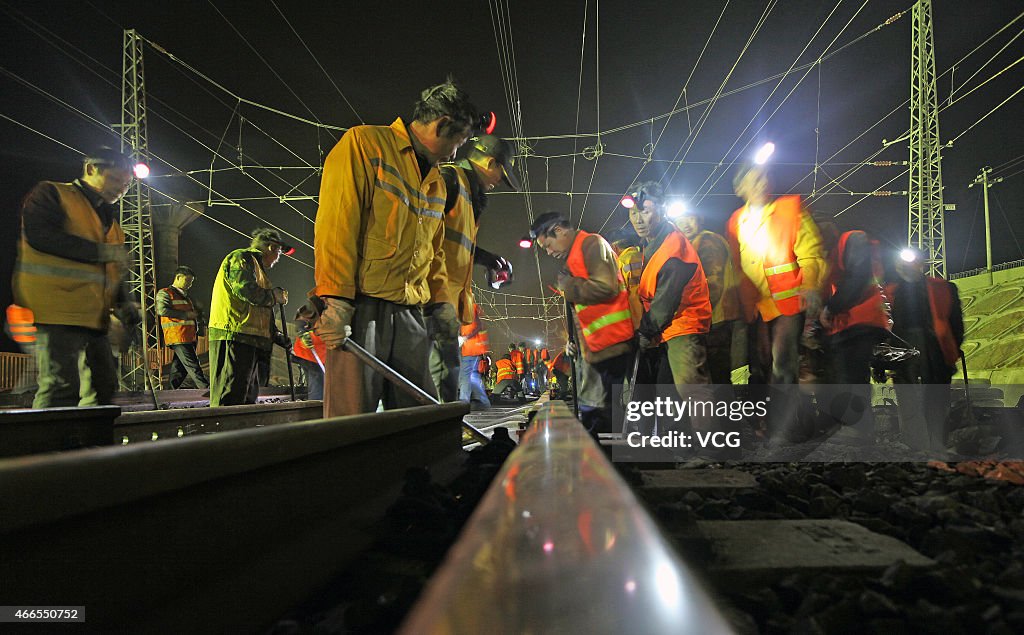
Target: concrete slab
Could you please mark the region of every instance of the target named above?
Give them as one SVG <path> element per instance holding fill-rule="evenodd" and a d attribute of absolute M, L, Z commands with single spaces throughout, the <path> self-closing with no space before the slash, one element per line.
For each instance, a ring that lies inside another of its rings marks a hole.
<path fill-rule="evenodd" d="M 715 556 L 708 573 L 716 583 L 748 585 L 761 583 L 793 573 L 804 573 L 816 570 L 833 573 L 844 571 L 881 571 L 900 560 L 914 567 L 931 567 L 936 563 L 895 538 L 875 533 L 857 524 L 845 521 L 808 519 L 804 520 L 730 521 L 697 521 L 698 530 L 711 542 Z"/>

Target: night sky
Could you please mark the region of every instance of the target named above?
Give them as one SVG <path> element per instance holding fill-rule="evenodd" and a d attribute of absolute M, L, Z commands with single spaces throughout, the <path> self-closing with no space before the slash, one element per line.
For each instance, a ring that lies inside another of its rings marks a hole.
<path fill-rule="evenodd" d="M 906 165 L 854 168 L 863 160 L 905 162 L 909 156 L 905 140 L 880 151 L 883 139 L 897 139 L 909 128 L 911 2 L 851 2 L 759 1 L 501 2 L 381 3 L 266 0 L 247 2 L 79 2 L 13 3 L 0 0 L 0 121 L 4 185 L 0 202 L 5 282 L 13 259 L 19 201 L 37 180 L 72 180 L 80 169 L 76 152 L 12 122 L 10 118 L 77 149 L 118 142 L 110 132 L 26 85 L 33 84 L 106 125 L 119 121 L 122 31 L 129 27 L 238 96 L 233 97 L 147 44 L 144 54 L 155 187 L 180 200 L 206 201 L 213 165 L 211 200 L 273 198 L 239 201 L 244 208 L 291 233 L 299 250 L 270 273 L 298 301 L 312 285 L 314 200 L 279 201 L 279 196 L 316 196 L 319 166 L 341 132 L 289 119 L 237 100 L 239 96 L 331 127 L 391 123 L 396 116 L 409 116 L 419 91 L 453 73 L 480 109 L 497 111 L 501 136 L 514 136 L 509 102 L 517 102 L 530 157 L 526 162 L 531 190 L 555 194 L 494 194 L 483 220 L 479 245 L 511 258 L 517 277 L 500 306 L 483 305 L 490 316 L 540 316 L 538 299 L 561 265 L 540 254 L 541 284 L 534 252 L 515 246 L 534 214 L 560 210 L 589 231 L 609 231 L 627 222 L 618 199 L 634 180 L 660 179 L 702 213 L 717 232 L 739 202 L 731 192 L 732 163 L 747 158 L 764 140 L 775 142 L 775 190 L 808 195 L 815 215 L 834 216 L 841 229 L 865 228 L 890 247 L 907 241 L 907 197 L 863 197 L 863 192 L 907 190 Z M 1007 180 L 991 189 L 994 263 L 1023 259 L 1024 221 L 1020 202 L 1024 196 L 1024 97 L 1020 93 L 964 134 L 969 127 L 1024 86 L 1024 8 L 1018 0 L 934 1 L 938 94 L 941 107 L 940 135 L 956 142 L 943 151 L 944 202 L 957 205 L 946 217 L 947 270 L 951 273 L 985 265 L 980 191 L 966 187 L 986 164 Z M 198 271 L 195 296 L 206 305 L 216 267 L 225 253 L 248 243 L 242 234 L 266 223 L 234 206 L 216 205 L 184 230 L 180 259 Z M 493 323 L 489 330 L 496 351 L 513 338 L 560 337 L 556 313 L 550 321 L 522 318 Z M 873 29 L 905 9 L 907 13 L 888 26 Z M 669 118 L 660 115 L 688 104 L 692 107 Z M 838 50 L 821 63 L 799 68 Z"/>

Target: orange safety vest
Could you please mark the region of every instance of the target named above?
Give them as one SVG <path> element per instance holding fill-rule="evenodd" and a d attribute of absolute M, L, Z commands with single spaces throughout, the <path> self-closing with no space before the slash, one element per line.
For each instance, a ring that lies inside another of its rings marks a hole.
<path fill-rule="evenodd" d="M 802 275 L 794 249 L 801 225 L 802 210 L 799 196 L 781 196 L 773 202 L 774 207 L 771 216 L 763 222 L 770 223 L 766 230 L 766 239 L 763 244 L 762 265 L 771 297 L 780 313 L 784 315 L 795 315 L 801 311 L 800 293 L 802 282 Z M 741 236 L 740 218 L 746 210 L 746 205 L 734 212 L 727 224 L 727 232 L 732 239 L 738 240 Z M 738 270 L 742 272 L 742 266 L 736 262 Z M 740 256 L 737 249 L 734 257 Z"/>
<path fill-rule="evenodd" d="M 696 265 L 696 271 L 683 290 L 678 307 L 671 322 L 661 333 L 662 342 L 682 335 L 707 333 L 710 329 L 712 309 L 705 275 L 695 249 L 680 231 L 674 229 L 667 234 L 662 243 L 644 267 L 639 286 L 639 296 L 643 304 L 645 311 L 649 311 L 656 292 L 657 276 L 662 266 L 669 260 L 673 258 Z"/>
<path fill-rule="evenodd" d="M 549 370 L 553 371 L 558 370 L 558 372 L 565 374 L 569 374 L 571 367 L 563 351 L 560 351 L 549 364 Z"/>
<path fill-rule="evenodd" d="M 482 328 L 482 324 L 480 320 L 481 311 L 478 305 L 474 305 L 473 310 L 473 320 L 470 324 L 464 325 L 460 328 L 460 334 L 467 338 L 461 348 L 461 355 L 465 357 L 478 356 L 486 354 L 489 349 L 489 340 L 487 331 Z M 475 329 L 476 333 L 471 336 L 470 335 Z"/>
<path fill-rule="evenodd" d="M 489 371 L 490 366 L 490 362 L 489 358 L 485 355 L 481 355 L 478 361 L 477 366 L 477 373 L 485 377 Z"/>
<path fill-rule="evenodd" d="M 540 359 L 543 361 L 548 361 L 550 356 L 547 348 L 543 348 L 540 352 Z"/>
<path fill-rule="evenodd" d="M 313 354 L 314 349 L 319 359 L 319 363 L 326 364 L 327 353 L 326 345 L 315 331 L 308 331 L 312 338 L 313 348 L 307 347 L 303 341 L 301 336 L 296 336 L 293 346 L 293 352 L 295 356 L 301 358 L 310 362 L 317 363 L 317 359 Z"/>
<path fill-rule="evenodd" d="M 608 302 L 591 305 L 576 304 L 575 309 L 585 342 L 589 350 L 594 353 L 619 343 L 632 340 L 634 333 L 627 292 L 621 273 L 617 270 L 619 290 L 615 298 Z M 590 276 L 585 263 L 582 248 L 583 242 L 591 233 L 578 231 L 567 258 L 567 263 L 570 273 L 574 277 L 588 279 Z"/>
<path fill-rule="evenodd" d="M 946 363 L 950 366 L 955 366 L 959 356 L 959 347 L 954 337 L 949 319 L 951 313 L 953 301 L 949 283 L 941 278 L 926 277 L 926 285 L 932 319 L 932 327 Z M 885 289 L 886 298 L 895 298 L 898 293 L 899 284 L 891 282 Z"/>
<path fill-rule="evenodd" d="M 160 324 L 162 331 L 165 345 L 169 346 L 179 344 L 197 342 L 197 325 L 195 319 L 178 319 L 160 315 Z M 193 303 L 173 286 L 160 290 L 168 293 L 171 299 L 171 305 L 174 310 L 181 311 L 195 311 Z"/>
<path fill-rule="evenodd" d="M 643 313 L 643 307 L 637 292 L 643 267 L 642 250 L 638 247 L 629 247 L 621 252 L 618 256 L 617 261 L 627 289 L 632 321 L 634 330 L 638 327 Z"/>
<path fill-rule="evenodd" d="M 516 374 L 514 363 L 509 359 L 503 358 L 496 361 L 497 375 L 497 382 L 500 382 L 508 380 L 515 380 Z"/>
<path fill-rule="evenodd" d="M 830 336 L 857 325 L 875 326 L 890 331 L 892 323 L 889 313 L 888 301 L 881 287 L 883 270 L 878 251 L 878 241 L 870 240 L 872 276 L 871 284 L 864 290 L 859 302 L 848 310 L 833 316 L 831 326 L 828 330 Z M 855 230 L 843 233 L 833 254 L 833 261 L 830 266 L 831 274 L 830 291 L 835 293 L 837 283 L 845 271 L 845 252 L 847 241 L 852 234 L 862 232 Z"/>
<path fill-rule="evenodd" d="M 512 361 L 517 374 L 523 374 L 524 370 L 524 366 L 523 353 L 517 349 L 515 349 L 511 351 L 510 350 L 509 355 L 510 361 Z"/>
<path fill-rule="evenodd" d="M 36 340 L 36 328 L 34 322 L 34 317 L 31 310 L 12 303 L 6 310 L 6 320 L 11 338 L 16 342 L 20 344 L 33 344 Z"/>

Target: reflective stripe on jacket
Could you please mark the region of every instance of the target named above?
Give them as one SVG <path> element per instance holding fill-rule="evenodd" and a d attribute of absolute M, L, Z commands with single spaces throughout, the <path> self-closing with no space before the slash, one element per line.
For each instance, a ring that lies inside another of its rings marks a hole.
<path fill-rule="evenodd" d="M 20 344 L 33 344 L 36 340 L 36 328 L 34 322 L 34 317 L 32 311 L 26 308 L 15 304 L 10 304 L 6 310 L 6 322 L 11 338 L 16 342 Z"/>
<path fill-rule="evenodd" d="M 497 371 L 497 382 L 516 379 L 516 372 L 514 364 L 510 359 L 503 358 L 496 361 L 495 364 Z"/>
<path fill-rule="evenodd" d="M 516 349 L 509 352 L 510 359 L 513 363 L 513 365 L 517 374 L 523 374 L 525 369 L 523 352 L 517 349 Z"/>
<path fill-rule="evenodd" d="M 649 261 L 645 264 L 638 291 L 645 310 L 649 310 L 657 290 L 657 277 L 663 265 L 670 259 L 676 259 L 696 265 L 696 270 L 684 288 L 672 320 L 661 333 L 662 342 L 682 335 L 706 333 L 710 330 L 712 310 L 705 277 L 701 264 L 693 247 L 680 231 L 671 229 Z"/>
<path fill-rule="evenodd" d="M 116 263 L 92 263 L 80 262 L 37 251 L 30 246 L 22 233 L 13 283 L 14 299 L 17 304 L 33 311 L 36 323 L 76 326 L 105 330 L 109 323 L 109 313 L 117 296 L 122 274 Z M 64 228 L 67 233 L 97 243 L 124 244 L 124 235 L 116 220 L 104 234 L 102 222 L 96 211 L 76 185 L 68 183 L 52 183 L 59 195 L 62 208 L 66 216 Z"/>
<path fill-rule="evenodd" d="M 633 246 L 625 249 L 618 255 L 617 260 L 628 294 L 628 298 L 634 331 L 638 327 L 643 313 L 643 307 L 638 294 L 638 289 L 643 268 L 642 251 L 639 247 Z"/>
<path fill-rule="evenodd" d="M 160 321 L 164 342 L 168 346 L 185 343 L 194 343 L 197 339 L 197 325 L 195 319 L 179 319 L 161 315 Z M 195 311 L 193 303 L 173 286 L 161 289 L 161 292 L 165 292 L 170 296 L 172 309 L 179 311 Z"/>
<path fill-rule="evenodd" d="M 329 154 L 324 165 L 314 237 L 316 294 L 354 299 L 359 293 L 403 305 L 423 305 L 435 302 L 450 302 L 443 247 L 446 188 L 438 170 L 433 167 L 422 177 L 408 130 L 400 118 L 389 126 L 355 126 L 347 131 Z"/>
<path fill-rule="evenodd" d="M 473 308 L 475 304 L 472 289 L 473 255 L 475 248 L 478 226 L 475 219 L 471 197 L 471 187 L 466 167 L 445 165 L 443 169 L 455 171 L 459 190 L 455 204 L 452 209 L 445 212 L 444 223 L 445 227 L 443 247 L 445 255 L 445 263 L 448 279 L 448 293 L 451 300 L 455 305 L 459 319 L 464 324 L 472 324 L 474 315 Z"/>
<path fill-rule="evenodd" d="M 846 311 L 833 315 L 828 333 L 832 335 L 858 325 L 874 326 L 890 331 L 892 323 L 889 312 L 888 302 L 881 285 L 884 273 L 879 253 L 877 241 L 870 240 L 872 277 L 869 284 L 865 287 L 858 303 Z M 845 261 L 847 240 L 856 232 L 849 231 L 842 234 L 834 251 L 834 257 L 830 267 L 830 290 L 834 293 L 838 282 L 846 272 Z"/>
<path fill-rule="evenodd" d="M 214 282 L 210 309 L 209 326 L 211 330 L 211 339 L 217 339 L 213 328 L 230 333 L 240 333 L 270 340 L 273 320 L 273 306 L 256 306 L 233 294 L 226 274 L 232 257 L 237 255 L 250 258 L 253 264 L 257 284 L 264 289 L 272 289 L 271 282 L 264 271 L 260 259 L 260 252 L 252 249 L 240 249 L 230 253 L 221 264 Z"/>
<path fill-rule="evenodd" d="M 619 278 L 619 290 L 616 296 L 609 302 L 591 305 L 575 304 L 576 314 L 588 350 L 595 353 L 615 344 L 630 341 L 634 333 L 627 292 L 620 273 Z M 577 234 L 569 252 L 567 263 L 571 276 L 588 280 L 589 276 L 583 254 L 582 245 L 585 239 L 592 234 L 581 230 Z"/>

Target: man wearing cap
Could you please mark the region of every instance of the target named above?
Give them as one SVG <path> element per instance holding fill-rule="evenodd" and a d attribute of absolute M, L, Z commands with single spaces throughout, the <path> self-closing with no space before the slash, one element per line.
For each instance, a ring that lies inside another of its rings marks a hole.
<path fill-rule="evenodd" d="M 187 375 L 191 377 L 197 388 L 209 388 L 209 382 L 204 373 L 196 352 L 196 346 L 199 333 L 199 314 L 188 293 L 195 279 L 195 273 L 190 267 L 180 266 L 176 269 L 174 280 L 171 286 L 161 289 L 156 295 L 156 312 L 159 317 L 164 344 L 172 349 L 174 356 L 171 367 L 170 386 L 177 390 L 183 383 Z"/>
<path fill-rule="evenodd" d="M 347 336 L 426 392 L 437 394 L 429 372 L 429 339 L 423 312 L 433 319 L 436 336 L 456 340 L 460 323 L 449 291 L 444 248 L 444 209 L 448 191 L 436 165 L 451 158 L 479 123 L 478 114 L 465 93 L 451 81 L 423 90 L 409 122 L 400 117 L 389 126 L 360 125 L 348 130 L 325 160 L 315 227 L 315 290 L 321 313 L 316 330 L 328 347 L 325 378 L 324 412 L 327 417 L 374 411 L 381 399 L 386 408 L 413 406 L 417 401 L 386 383 L 383 377 L 340 348 Z"/>
<path fill-rule="evenodd" d="M 112 308 L 125 325 L 136 325 L 141 316 L 121 282 L 128 264 L 116 203 L 126 192 L 132 178 L 133 160 L 121 153 L 105 146 L 84 157 L 82 175 L 72 183 L 39 182 L 25 198 L 22 209 L 22 232 L 13 284 L 15 302 L 33 311 L 37 330 L 36 353 L 40 384 L 33 403 L 33 408 L 110 404 L 118 384 L 117 373 L 107 333 Z"/>
<path fill-rule="evenodd" d="M 283 242 L 277 230 L 266 228 L 253 230 L 250 247 L 231 251 L 222 262 L 214 282 L 209 321 L 210 365 L 210 406 L 256 404 L 259 387 L 257 365 L 261 355 L 269 354 L 274 344 L 290 349 L 289 339 L 275 327 L 274 306 L 288 304 L 288 291 L 279 287 L 273 287 L 266 272 L 278 262 L 282 253 L 291 254 L 295 250 Z"/>
<path fill-rule="evenodd" d="M 731 384 L 733 331 L 735 322 L 740 318 L 739 300 L 736 276 L 727 241 L 721 235 L 703 228 L 703 218 L 693 210 L 686 209 L 673 222 L 690 242 L 696 251 L 706 278 L 712 310 L 711 326 L 707 340 L 707 365 L 712 385 Z"/>
<path fill-rule="evenodd" d="M 554 258 L 567 260 L 566 266 L 558 276 L 557 287 L 567 301 L 575 305 L 574 324 L 584 359 L 600 377 L 600 384 L 604 393 L 601 407 L 581 411 L 582 422 L 592 434 L 611 430 L 611 408 L 612 386 L 621 383 L 631 369 L 633 329 L 627 292 L 612 247 L 600 235 L 573 229 L 569 222 L 558 213 L 552 212 L 537 216 L 529 232 L 538 247 Z"/>
<path fill-rule="evenodd" d="M 473 325 L 475 302 L 472 289 L 472 264 L 482 264 L 490 269 L 511 271 L 511 267 L 505 259 L 477 247 L 476 240 L 481 217 L 487 205 L 487 194 L 502 182 L 513 190 L 518 190 L 519 182 L 513 170 L 514 160 L 514 149 L 511 143 L 492 135 L 485 134 L 471 140 L 466 157 L 458 162 L 440 166 L 440 172 L 447 189 L 444 217 L 444 238 L 443 246 L 448 279 L 448 293 L 455 307 L 459 321 L 464 326 Z M 459 385 L 470 381 L 471 365 L 460 363 L 459 341 L 446 337 L 448 331 L 432 317 L 427 319 L 427 327 L 434 341 L 431 351 L 431 366 L 435 370 L 434 379 L 442 401 L 453 401 L 458 397 Z"/>

